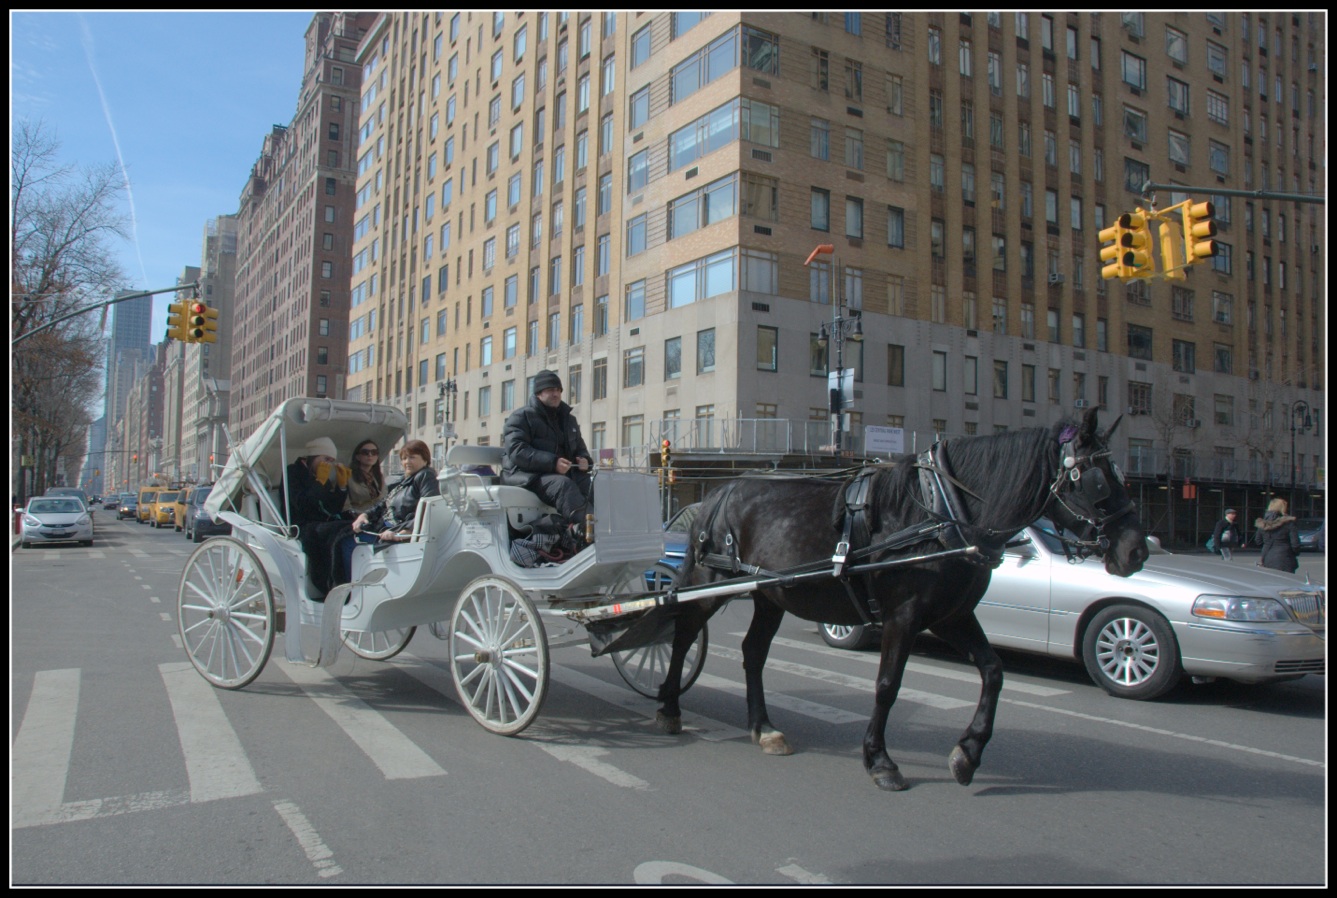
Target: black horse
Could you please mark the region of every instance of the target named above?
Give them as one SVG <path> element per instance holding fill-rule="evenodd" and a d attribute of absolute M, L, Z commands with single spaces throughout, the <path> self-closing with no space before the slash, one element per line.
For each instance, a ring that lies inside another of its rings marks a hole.
<path fill-rule="evenodd" d="M 974 612 L 1007 543 L 1016 533 L 1045 513 L 1080 537 L 1073 551 L 1103 553 L 1107 571 L 1125 577 L 1140 570 L 1148 554 L 1144 530 L 1105 445 L 1118 422 L 1100 435 L 1094 408 L 1081 423 L 949 440 L 922 456 L 905 455 L 890 464 L 866 467 L 850 486 L 827 479 L 763 476 L 736 479 L 707 498 L 698 513 L 677 588 L 699 586 L 742 575 L 781 580 L 784 585 L 754 589 L 754 617 L 742 644 L 750 731 L 767 754 L 790 754 L 792 749 L 767 718 L 761 671 L 785 610 L 806 620 L 849 625 L 878 621 L 882 624 L 881 660 L 875 686 L 875 708 L 863 741 L 864 765 L 880 789 L 902 790 L 907 784 L 886 750 L 884 730 L 915 637 L 927 628 L 977 665 L 984 685 L 974 718 L 951 754 L 948 766 L 959 783 L 970 784 L 991 734 L 1003 678 L 1001 662 L 988 643 Z M 681 732 L 679 700 L 682 660 L 706 620 L 727 600 L 705 599 L 671 606 L 676 619 L 672 657 L 660 694 L 659 724 L 667 733 Z"/>

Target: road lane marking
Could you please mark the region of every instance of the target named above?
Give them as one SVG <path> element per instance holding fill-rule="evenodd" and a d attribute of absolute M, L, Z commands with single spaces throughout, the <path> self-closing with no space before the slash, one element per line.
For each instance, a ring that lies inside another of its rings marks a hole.
<path fill-rule="evenodd" d="M 214 688 L 187 662 L 173 662 L 158 665 L 171 706 L 190 784 L 190 801 L 199 802 L 256 794 L 264 791 L 256 776 L 237 735 L 227 718 Z"/>
<path fill-rule="evenodd" d="M 1046 711 L 1084 720 L 1116 726 L 1171 738 L 1210 745 L 1224 749 L 1278 759 L 1321 769 L 1326 768 L 1326 762 L 1308 759 L 1281 753 L 1165 729 L 1079 712 L 1036 703 L 1004 698 L 1002 702 L 1032 709 Z"/>
<path fill-rule="evenodd" d="M 320 877 L 327 878 L 343 874 L 342 870 L 335 861 L 332 852 L 302 812 L 298 806 L 288 801 L 276 801 L 273 806 L 295 837 Z"/>
<path fill-rule="evenodd" d="M 880 663 L 880 654 L 856 652 L 824 645 L 816 645 L 777 636 L 772 644 L 804 650 L 833 657 L 844 658 L 875 666 Z M 966 671 L 941 668 L 909 660 L 905 671 L 969 683 L 977 686 L 981 683 L 978 671 Z M 1011 681 L 1005 677 L 1004 692 L 1018 692 L 1043 697 L 1051 697 L 1070 694 L 1070 690 Z"/>
<path fill-rule="evenodd" d="M 833 671 L 771 658 L 767 660 L 766 669 L 827 683 L 858 691 L 869 692 L 873 686 L 872 678 L 855 677 Z M 897 700 L 920 704 L 942 710 L 953 710 L 975 707 L 977 703 L 908 688 L 903 685 L 898 693 Z M 741 651 L 711 645 L 710 654 L 742 662 Z M 767 701 L 769 705 L 773 693 L 767 691 Z"/>
<path fill-rule="evenodd" d="M 58 821 L 63 800 L 73 743 L 80 688 L 80 669 L 37 671 L 24 716 L 12 748 L 11 765 L 11 799 L 14 827 L 34 826 Z"/>
<path fill-rule="evenodd" d="M 767 707 L 776 707 L 834 725 L 853 723 L 867 724 L 868 714 L 859 715 L 831 706 L 817 703 L 785 694 L 768 691 L 766 697 Z M 696 680 L 696 685 L 731 693 L 746 698 L 746 687 L 743 683 L 703 673 Z"/>
<path fill-rule="evenodd" d="M 785 866 L 776 868 L 776 872 L 801 884 L 808 885 L 819 885 L 832 884 L 832 880 L 824 875 L 812 873 L 797 865 L 791 863 Z"/>
<path fill-rule="evenodd" d="M 387 779 L 403 779 L 442 775 L 447 772 L 379 712 L 370 707 L 325 670 L 281 661 L 278 666 L 292 680 L 318 705 L 379 768 Z"/>

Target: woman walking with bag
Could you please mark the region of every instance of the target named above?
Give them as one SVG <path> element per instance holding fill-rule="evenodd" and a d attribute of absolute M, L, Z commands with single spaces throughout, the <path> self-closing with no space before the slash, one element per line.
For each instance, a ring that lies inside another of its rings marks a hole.
<path fill-rule="evenodd" d="M 1281 498 L 1275 498 L 1269 503 L 1265 517 L 1256 520 L 1254 542 L 1263 548 L 1259 563 L 1262 567 L 1293 573 L 1298 569 L 1299 536 L 1295 524 L 1296 518 L 1287 514 L 1287 502 Z"/>

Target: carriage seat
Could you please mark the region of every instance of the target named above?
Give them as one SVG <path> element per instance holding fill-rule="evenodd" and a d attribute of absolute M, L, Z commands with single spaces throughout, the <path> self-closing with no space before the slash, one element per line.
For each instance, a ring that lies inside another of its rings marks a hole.
<path fill-rule="evenodd" d="M 483 478 L 489 497 L 495 500 L 505 511 L 508 524 L 513 533 L 528 533 L 537 519 L 548 514 L 557 514 L 556 509 L 543 503 L 538 496 L 526 488 L 501 484 L 499 476 L 491 478 Z M 452 447 L 447 454 L 447 464 L 456 467 L 479 465 L 489 466 L 499 474 L 502 467 L 504 453 L 502 447 L 460 444 Z"/>
<path fill-rule="evenodd" d="M 441 539 L 448 534 L 450 525 L 457 512 L 440 496 L 428 496 L 419 501 L 409 541 L 378 546 L 370 543 L 358 543 L 353 550 L 351 566 L 352 581 L 357 582 L 362 579 L 377 553 L 377 548 L 382 552 L 393 552 L 399 555 L 410 552 L 422 553 L 429 535 Z M 408 561 L 406 556 L 400 561 Z"/>

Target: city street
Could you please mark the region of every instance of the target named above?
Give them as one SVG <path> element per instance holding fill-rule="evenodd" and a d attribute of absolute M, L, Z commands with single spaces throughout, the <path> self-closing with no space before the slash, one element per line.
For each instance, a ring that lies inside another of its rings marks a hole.
<path fill-rule="evenodd" d="M 548 696 L 539 721 L 517 738 L 496 737 L 479 727 L 457 701 L 443 643 L 421 628 L 403 654 L 383 663 L 342 653 L 331 669 L 286 663 L 280 640 L 260 677 L 244 690 L 215 690 L 194 672 L 179 644 L 175 614 L 179 574 L 195 546 L 170 529 L 155 530 L 97 510 L 95 547 L 45 546 L 11 553 L 12 884 L 764 884 L 1323 884 L 1326 880 L 1326 679 L 1317 675 L 1278 685 L 1185 684 L 1160 701 L 1139 704 L 1106 696 L 1077 664 L 1010 653 L 994 737 L 971 787 L 956 785 L 946 759 L 972 712 L 980 687 L 974 668 L 932 640 L 921 641 L 888 727 L 889 749 L 911 786 L 903 793 L 881 793 L 863 771 L 859 755 L 878 655 L 828 648 L 812 624 L 787 617 L 771 651 L 766 678 L 771 716 L 797 750 L 791 757 L 764 756 L 746 734 L 739 643 L 751 617 L 748 601 L 737 601 L 710 622 L 711 650 L 701 678 L 683 698 L 685 734 L 666 737 L 654 726 L 655 703 L 627 689 L 608 660 L 579 647 L 554 650 Z M 1324 558 L 1305 555 L 1304 568 L 1321 580 Z"/>

